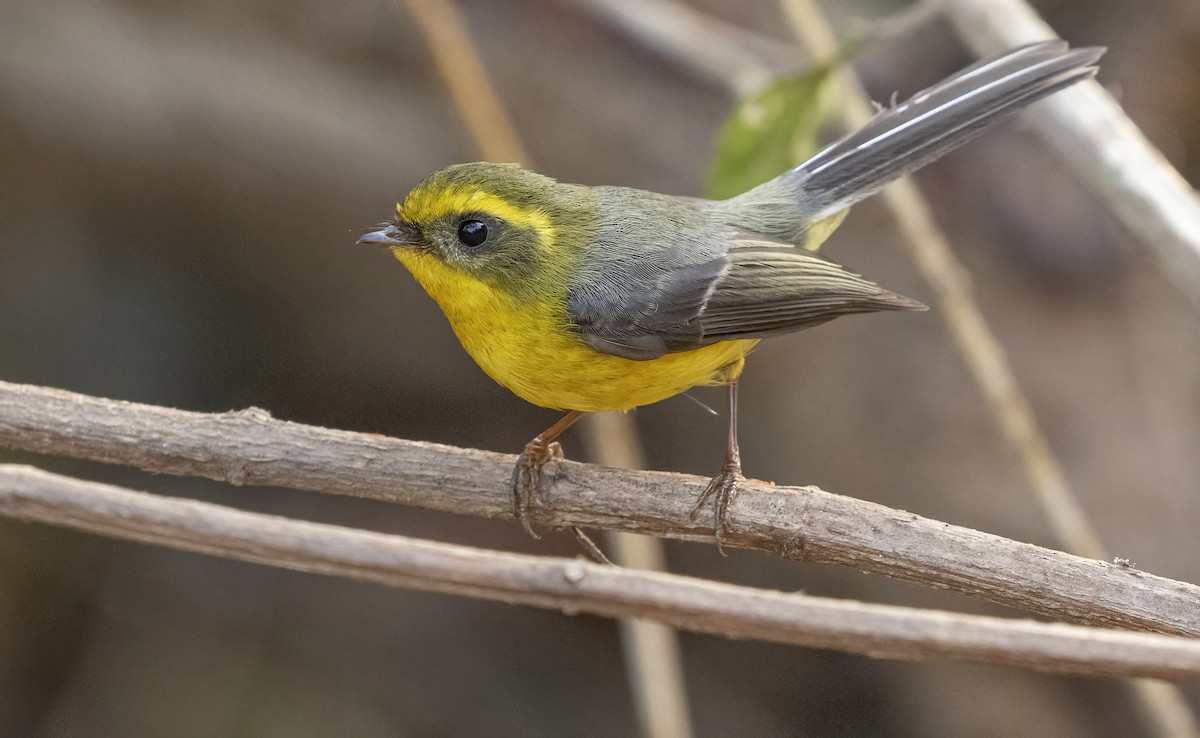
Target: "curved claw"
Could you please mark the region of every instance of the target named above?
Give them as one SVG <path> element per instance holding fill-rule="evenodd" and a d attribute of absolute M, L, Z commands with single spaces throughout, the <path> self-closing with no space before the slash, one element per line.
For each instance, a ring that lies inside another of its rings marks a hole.
<path fill-rule="evenodd" d="M 533 495 L 539 491 L 542 480 L 542 468 L 546 462 L 552 459 L 563 459 L 563 451 L 556 439 L 583 415 L 582 411 L 571 411 L 549 428 L 529 442 L 519 456 L 512 475 L 511 483 L 514 515 L 528 534 L 535 539 L 541 538 L 533 530 L 528 518 L 528 511 Z"/>
<path fill-rule="evenodd" d="M 714 517 L 714 535 L 718 552 L 723 556 L 727 556 L 723 548 L 724 535 L 728 529 L 728 512 L 730 504 L 738 489 L 738 484 L 742 479 L 740 464 L 732 463 L 727 463 L 720 473 L 710 481 L 691 512 L 690 517 L 694 519 L 698 513 L 710 499 L 713 499 Z"/>
<path fill-rule="evenodd" d="M 533 529 L 528 518 L 528 510 L 534 494 L 540 487 L 542 466 L 554 456 L 549 446 L 536 440 L 528 444 L 519 456 L 512 475 L 513 512 L 515 516 L 529 536 L 536 540 L 541 538 Z"/>

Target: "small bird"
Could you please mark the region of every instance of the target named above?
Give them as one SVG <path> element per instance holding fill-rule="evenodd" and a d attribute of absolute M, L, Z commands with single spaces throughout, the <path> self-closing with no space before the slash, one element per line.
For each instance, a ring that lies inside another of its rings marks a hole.
<path fill-rule="evenodd" d="M 395 218 L 358 242 L 388 246 L 443 311 L 464 348 L 490 377 L 528 402 L 570 412 L 527 444 L 520 455 L 511 480 L 514 515 L 533 538 L 527 510 L 559 436 L 586 412 L 630 409 L 660 401 L 699 385 L 727 385 L 729 409 L 728 440 L 724 464 L 695 505 L 693 515 L 712 500 L 718 549 L 727 531 L 727 513 L 742 472 L 737 435 L 737 382 L 747 354 L 762 339 L 809 328 L 843 315 L 889 310 L 925 310 L 923 304 L 881 288 L 815 252 L 853 205 L 890 182 L 944 155 L 1005 117 L 1046 96 L 1096 74 L 1102 48 L 1069 49 L 1064 42 L 1054 41 L 1025 46 L 973 65 L 900 104 L 880 110 L 865 126 L 827 147 L 797 167 L 741 195 L 721 201 L 672 196 L 629 188 L 564 184 L 512 164 L 470 163 L 451 166 L 426 177 L 396 207 Z"/>

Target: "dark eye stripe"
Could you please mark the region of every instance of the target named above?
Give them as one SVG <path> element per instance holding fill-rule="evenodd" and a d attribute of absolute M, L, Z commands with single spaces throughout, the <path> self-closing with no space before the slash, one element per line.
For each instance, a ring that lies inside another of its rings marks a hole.
<path fill-rule="evenodd" d="M 482 221 L 470 219 L 464 221 L 459 224 L 457 232 L 458 239 L 466 246 L 472 248 L 477 248 L 485 243 L 488 237 L 488 228 Z"/>

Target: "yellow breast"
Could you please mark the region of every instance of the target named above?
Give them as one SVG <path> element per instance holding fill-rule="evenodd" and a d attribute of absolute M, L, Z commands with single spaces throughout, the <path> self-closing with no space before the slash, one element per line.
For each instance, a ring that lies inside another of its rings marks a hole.
<path fill-rule="evenodd" d="M 520 304 L 509 295 L 473 278 L 447 268 L 437 260 L 420 252 L 397 250 L 397 256 L 443 310 L 464 348 L 488 375 L 515 394 L 536 405 L 556 409 L 589 411 L 624 410 L 657 402 L 696 386 L 727 383 L 739 375 L 747 352 L 758 342 L 753 340 L 726 341 L 690 351 L 671 353 L 654 360 L 636 361 L 597 352 L 569 328 L 564 299 L 558 298 L 535 304 Z"/>

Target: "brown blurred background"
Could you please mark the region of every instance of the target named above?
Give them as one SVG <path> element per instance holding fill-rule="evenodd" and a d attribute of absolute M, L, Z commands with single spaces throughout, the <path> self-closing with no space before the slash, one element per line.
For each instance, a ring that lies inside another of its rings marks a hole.
<path fill-rule="evenodd" d="M 0 0 L 0 378 L 207 412 L 258 405 L 285 419 L 512 452 L 556 417 L 496 387 L 459 348 L 438 310 L 386 252 L 353 245 L 362 228 L 386 218 L 395 201 L 429 171 L 477 156 L 411 20 L 382 2 L 110 0 Z M 613 622 L 321 578 L 0 520 L 0 736 L 251 736 L 630 735 L 637 731 Z M 1165 577 L 1200 581 L 1200 321 L 1132 238 L 1017 121 L 927 169 L 918 177 L 974 278 L 979 297 L 1087 509 L 1113 552 Z M 1026 541 L 1055 546 L 1008 445 L 1003 441 L 935 313 L 857 317 L 767 343 L 754 354 L 742 385 L 742 442 L 748 475 L 781 483 L 808 484 Z M 1125 736 L 1144 732 L 1120 683 L 954 663 L 903 663 L 687 634 L 681 637 L 694 719 L 700 736 Z M 480 51 L 539 168 L 562 180 L 698 194 L 730 98 L 564 0 L 462 0 Z M 1186 178 L 1200 180 L 1200 7 L 1186 0 L 1036 3 L 1049 22 L 1071 43 L 1108 45 L 1100 79 Z M 69 474 L 289 516 L 540 554 L 576 555 L 575 543 L 562 534 L 534 543 L 515 525 L 278 489 L 244 489 L 63 460 L 0 454 Z M 841 568 L 790 563 L 741 552 L 723 560 L 710 545 L 668 543 L 671 569 L 710 578 L 880 602 L 1018 615 L 980 602 Z M 866 49 L 857 66 L 877 99 L 912 92 L 972 61 L 946 26 L 939 23 Z M 720 463 L 725 422 L 679 397 L 635 412 L 652 467 L 711 475 Z M 831 255 L 904 295 L 928 297 L 881 207 L 863 203 L 827 247 Z M 787 39 L 775 2 L 694 2 L 763 35 Z M 897 11 L 902 3 L 859 0 L 834 7 L 840 23 Z M 696 393 L 719 408 L 719 392 Z"/>

